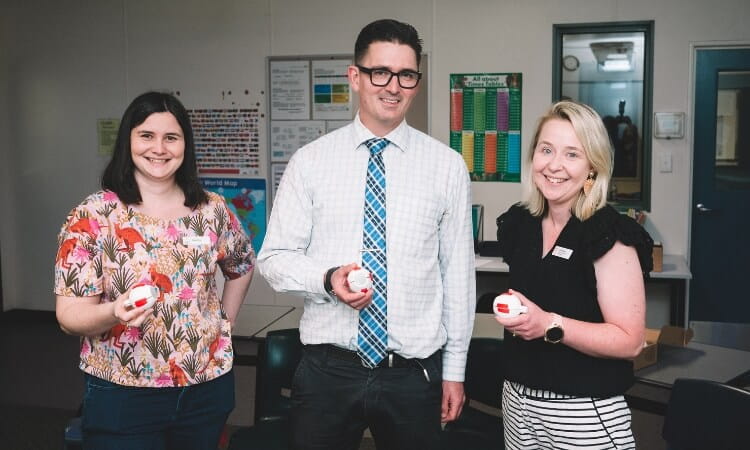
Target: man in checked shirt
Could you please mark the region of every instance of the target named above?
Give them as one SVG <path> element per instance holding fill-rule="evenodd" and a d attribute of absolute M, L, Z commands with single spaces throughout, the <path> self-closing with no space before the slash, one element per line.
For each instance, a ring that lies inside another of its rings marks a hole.
<path fill-rule="evenodd" d="M 359 111 L 353 122 L 299 149 L 289 162 L 276 195 L 265 241 L 258 257 L 258 269 L 275 290 L 304 295 L 305 309 L 299 327 L 305 350 L 292 388 L 291 438 L 294 449 L 357 449 L 368 426 L 379 449 L 433 449 L 439 446 L 441 423 L 456 419 L 465 400 L 463 384 L 467 352 L 474 320 L 475 281 L 469 174 L 460 155 L 447 146 L 409 126 L 404 118 L 419 88 L 421 44 L 417 31 L 410 25 L 394 20 L 378 20 L 363 27 L 355 44 L 355 62 L 347 69 L 351 88 L 359 94 Z M 362 265 L 373 274 L 374 288 L 352 293 L 346 275 Z"/>

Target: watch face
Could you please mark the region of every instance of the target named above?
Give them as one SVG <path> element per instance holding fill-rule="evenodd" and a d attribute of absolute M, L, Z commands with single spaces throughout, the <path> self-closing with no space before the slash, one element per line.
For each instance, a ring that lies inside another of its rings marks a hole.
<path fill-rule="evenodd" d="M 576 70 L 579 66 L 579 62 L 578 58 L 572 55 L 567 55 L 562 59 L 563 67 L 565 70 L 572 71 Z"/>
<path fill-rule="evenodd" d="M 556 343 L 560 341 L 563 337 L 563 329 L 560 327 L 552 327 L 547 329 L 545 333 L 545 339 L 547 342 Z"/>

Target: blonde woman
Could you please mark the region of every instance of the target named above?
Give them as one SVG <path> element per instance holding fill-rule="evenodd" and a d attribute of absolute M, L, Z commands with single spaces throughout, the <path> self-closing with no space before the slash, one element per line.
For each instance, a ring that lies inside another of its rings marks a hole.
<path fill-rule="evenodd" d="M 606 195 L 613 168 L 611 145 L 602 121 L 595 111 L 586 105 L 565 101 L 553 105 L 539 121 L 526 161 L 524 200 L 497 218 L 501 254 L 510 267 L 510 288 L 529 311 L 516 317 L 496 319 L 505 327 L 506 377 L 503 388 L 503 409 L 506 449 L 559 448 L 623 449 L 635 447 L 630 425 L 630 411 L 622 396 L 633 382 L 632 360 L 640 351 L 644 342 L 645 310 L 644 275 L 651 270 L 651 238 L 637 223 L 606 204 Z"/>

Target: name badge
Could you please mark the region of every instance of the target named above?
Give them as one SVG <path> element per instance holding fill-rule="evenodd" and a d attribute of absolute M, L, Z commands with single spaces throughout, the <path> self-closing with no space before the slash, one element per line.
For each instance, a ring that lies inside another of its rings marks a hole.
<path fill-rule="evenodd" d="M 555 247 L 552 252 L 552 255 L 568 260 L 571 256 L 573 254 L 573 250 L 559 246 L 555 246 Z"/>
<path fill-rule="evenodd" d="M 190 247 L 198 247 L 203 246 L 210 245 L 210 238 L 207 236 L 183 236 L 182 241 L 183 245 Z"/>

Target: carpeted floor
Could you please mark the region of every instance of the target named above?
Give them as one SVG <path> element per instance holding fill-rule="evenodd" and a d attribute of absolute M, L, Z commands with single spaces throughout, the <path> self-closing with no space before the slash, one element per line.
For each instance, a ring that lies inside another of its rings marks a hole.
<path fill-rule="evenodd" d="M 20 405 L 0 404 L 0 413 L 2 417 L 0 421 L 0 448 L 11 450 L 34 450 L 57 449 L 62 448 L 63 430 L 69 419 L 76 415 L 76 411 L 55 408 L 35 407 Z"/>
<path fill-rule="evenodd" d="M 58 327 L 53 312 L 16 310 L 0 314 L 0 412 L 0 450 L 58 450 L 62 448 L 64 429 L 70 419 L 76 415 L 83 395 L 83 378 L 78 367 L 79 338 L 64 334 Z M 227 439 L 236 429 L 252 424 L 255 388 L 255 367 L 235 365 L 237 406 L 230 416 L 226 430 Z M 245 341 L 235 342 L 235 346 L 243 355 L 257 354 L 257 344 Z M 365 438 L 359 450 L 375 450 L 373 440 Z"/>
<path fill-rule="evenodd" d="M 63 430 L 68 420 L 77 413 L 83 393 L 83 378 L 77 366 L 78 360 L 79 338 L 61 333 L 52 312 L 24 311 L 0 312 L 0 450 L 58 450 L 62 448 Z M 237 406 L 228 420 L 227 432 L 231 433 L 241 427 L 252 424 L 255 389 L 255 366 L 235 366 Z M 660 435 L 663 417 L 633 410 L 633 429 L 639 450 L 660 450 L 666 447 Z M 257 354 L 257 344 L 245 341 L 237 341 L 235 346 L 239 354 Z M 359 450 L 376 450 L 373 441 L 365 438 Z"/>

